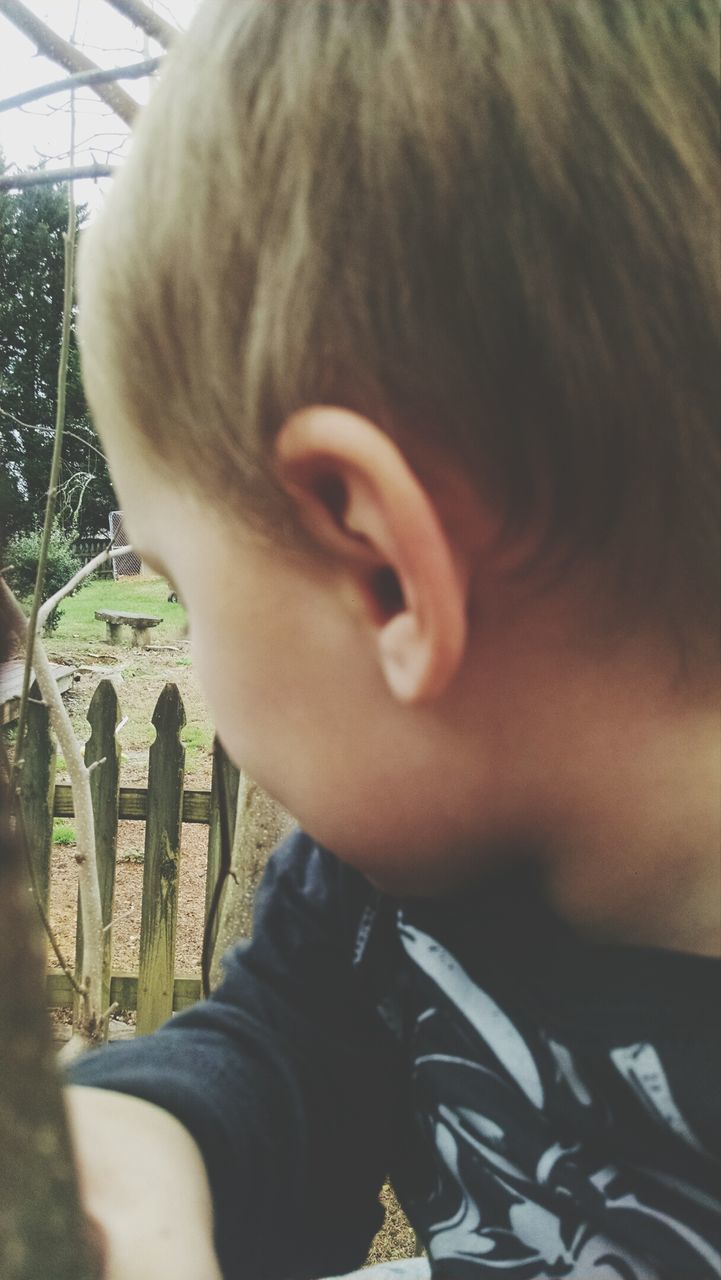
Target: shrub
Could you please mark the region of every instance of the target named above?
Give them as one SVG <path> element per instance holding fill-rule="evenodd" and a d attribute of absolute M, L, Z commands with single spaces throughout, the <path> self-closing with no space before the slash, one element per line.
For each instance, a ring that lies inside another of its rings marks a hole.
<path fill-rule="evenodd" d="M 24 533 L 17 534 L 9 540 L 5 553 L 5 560 L 11 567 L 7 574 L 9 585 L 28 612 L 33 594 L 42 533 L 39 529 Z M 51 533 L 45 576 L 43 599 L 47 599 L 66 583 L 82 565 L 82 560 L 73 549 L 70 540 L 57 525 Z M 48 618 L 45 630 L 55 631 L 61 616 L 61 610 L 57 607 Z"/>

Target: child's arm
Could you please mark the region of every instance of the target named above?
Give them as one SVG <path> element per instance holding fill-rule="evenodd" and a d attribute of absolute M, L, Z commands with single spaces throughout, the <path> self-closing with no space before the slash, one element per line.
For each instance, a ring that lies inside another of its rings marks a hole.
<path fill-rule="evenodd" d="M 139 1099 L 104 1090 L 74 1087 L 66 1091 L 71 1130 L 74 1141 L 83 1197 L 87 1211 L 101 1229 L 105 1251 L 104 1280 L 210 1280 L 221 1280 L 214 1248 L 211 1198 L 203 1160 L 187 1130 L 167 1112 Z"/>
<path fill-rule="evenodd" d="M 375 893 L 363 879 L 299 834 L 273 857 L 259 892 L 253 942 L 232 952 L 224 981 L 211 998 L 177 1015 L 156 1033 L 85 1055 L 71 1069 L 71 1082 L 141 1099 L 169 1113 L 202 1158 L 212 1199 L 216 1248 L 225 1275 L 294 1274 L 299 1277 L 340 1274 L 360 1265 L 382 1218 L 377 1195 L 388 1167 L 402 1113 L 399 1050 L 353 970 L 353 952 L 359 920 Z M 113 1177 L 111 1160 L 101 1163 L 100 1177 Z M 108 1140 L 114 1149 L 117 1129 L 111 1123 Z M 129 1133 L 126 1149 L 130 1161 L 134 1140 Z"/>

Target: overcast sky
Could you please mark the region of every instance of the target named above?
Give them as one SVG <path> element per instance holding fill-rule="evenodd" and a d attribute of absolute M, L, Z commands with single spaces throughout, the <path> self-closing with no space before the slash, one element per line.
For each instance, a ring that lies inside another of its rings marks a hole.
<path fill-rule="evenodd" d="M 119 66 L 162 52 L 154 42 L 148 40 L 104 0 L 25 0 L 26 6 L 66 39 L 70 38 L 78 11 L 76 43 L 89 57 L 102 66 Z M 22 169 L 35 167 L 48 157 L 48 167 L 66 164 L 69 144 L 69 115 L 67 109 L 69 95 L 61 95 L 0 114 L 0 145 L 7 164 Z M 0 13 L 0 99 L 61 78 L 65 73 L 61 67 L 36 54 L 33 44 Z M 76 94 L 76 164 L 105 162 L 109 153 L 120 147 L 119 156 L 110 155 L 111 164 L 121 158 L 128 129 L 87 87 Z M 151 7 L 179 27 L 185 28 L 200 0 L 151 0 Z M 101 198 L 105 183 L 76 183 L 76 199 L 95 207 Z M 148 92 L 148 80 L 121 82 L 128 93 L 143 102 Z"/>

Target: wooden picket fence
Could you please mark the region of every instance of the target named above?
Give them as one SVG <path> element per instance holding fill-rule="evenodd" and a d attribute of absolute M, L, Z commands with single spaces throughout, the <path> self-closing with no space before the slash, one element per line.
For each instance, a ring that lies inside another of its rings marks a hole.
<path fill-rule="evenodd" d="M 238 772 L 216 744 L 211 791 L 184 788 L 185 749 L 179 738 L 186 718 L 178 687 L 167 683 L 159 696 L 152 718 L 157 736 L 149 751 L 148 788 L 120 786 L 121 749 L 116 732 L 122 714 L 113 683 L 105 678 L 96 688 L 87 715 L 92 732 L 85 746 L 85 765 L 97 764 L 90 776 L 104 925 L 112 925 L 118 823 L 120 819 L 146 822 L 140 939 L 139 972 L 135 974 L 112 972 L 112 926 L 106 931 L 103 1008 L 116 1001 L 122 1009 L 137 1009 L 137 1033 L 150 1032 L 175 1011 L 194 1003 L 201 995 L 201 979 L 175 975 L 175 950 L 182 823 L 200 823 L 210 826 L 205 896 L 206 919 L 219 868 L 221 844 L 220 795 L 225 799 L 229 832 L 232 839 L 239 784 Z M 55 783 L 55 743 L 50 732 L 48 714 L 35 688 L 29 710 L 21 804 L 36 891 L 47 911 L 54 817 L 73 818 L 74 812 L 71 786 Z M 71 1005 L 74 998 L 70 981 L 64 973 L 51 973 L 47 980 L 47 999 L 50 1006 Z M 81 925 L 78 915 L 77 969 L 82 942 Z M 218 786 L 222 769 L 225 786 Z"/>
<path fill-rule="evenodd" d="M 74 539 L 73 548 L 83 561 L 87 562 L 100 552 L 106 549 L 110 543 L 109 536 L 86 536 Z M 108 561 L 95 571 L 95 576 L 101 578 L 113 578 L 113 569 L 112 562 Z"/>

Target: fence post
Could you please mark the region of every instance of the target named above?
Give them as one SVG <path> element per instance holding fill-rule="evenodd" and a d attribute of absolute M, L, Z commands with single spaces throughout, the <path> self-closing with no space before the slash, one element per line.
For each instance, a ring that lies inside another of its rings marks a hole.
<path fill-rule="evenodd" d="M 37 683 L 31 685 L 23 754 L 24 762 L 21 774 L 21 793 L 20 802 L 22 821 L 32 868 L 35 891 L 47 915 L 49 898 L 50 864 L 53 835 L 54 786 L 56 763 L 56 744 L 51 734 L 48 708 L 43 702 Z"/>
<path fill-rule="evenodd" d="M 148 792 L 137 1008 L 137 1033 L 143 1034 L 153 1030 L 172 1013 L 177 910 L 177 892 L 181 836 L 185 749 L 180 741 L 180 733 L 185 723 L 184 707 L 176 684 L 166 684 L 158 700 L 152 719 L 157 734 L 149 754 Z"/>
<path fill-rule="evenodd" d="M 116 732 L 120 711 L 116 689 L 110 680 L 104 679 L 99 682 L 90 703 L 87 719 L 91 727 L 91 735 L 85 746 L 85 763 L 88 767 L 102 760 L 90 775 L 90 786 L 95 827 L 96 851 L 103 923 L 106 927 L 112 920 L 115 884 L 121 751 Z M 109 1007 L 112 951 L 112 930 L 108 927 L 105 937 L 101 1002 L 102 1012 Z M 83 937 L 80 903 L 78 898 L 76 942 L 76 974 L 81 975 Z"/>
<path fill-rule="evenodd" d="M 205 890 L 205 920 L 207 920 L 213 895 L 220 871 L 221 857 L 221 801 L 224 801 L 229 847 L 227 852 L 230 859 L 233 845 L 240 775 L 237 767 L 230 761 L 217 737 L 213 744 L 213 769 L 212 773 L 207 868 Z M 215 945 L 220 911 L 217 911 L 211 943 L 211 955 Z"/>
<path fill-rule="evenodd" d="M 276 844 L 294 827 L 295 821 L 286 811 L 243 772 L 240 777 L 231 860 L 232 875 L 226 883 L 219 919 L 210 973 L 210 984 L 213 989 L 222 978 L 222 956 L 238 940 L 251 938 L 253 906 L 256 890 L 267 860 Z"/>

